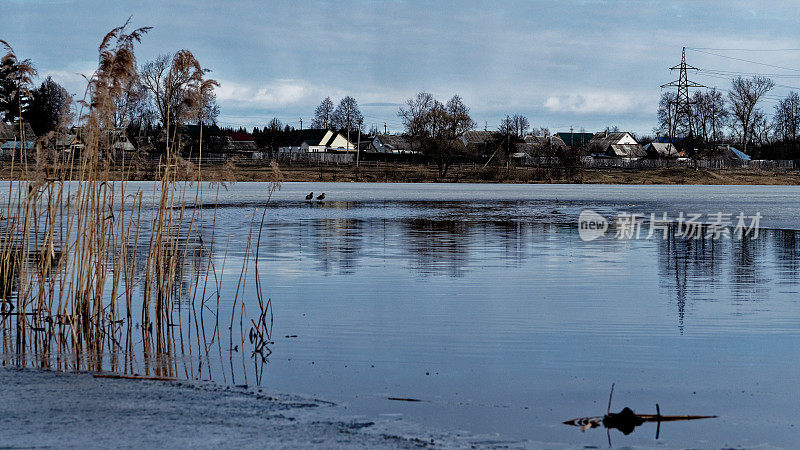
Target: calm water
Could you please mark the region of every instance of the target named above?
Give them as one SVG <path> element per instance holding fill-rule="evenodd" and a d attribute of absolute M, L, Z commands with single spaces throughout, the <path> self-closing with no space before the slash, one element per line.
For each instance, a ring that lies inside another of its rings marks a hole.
<path fill-rule="evenodd" d="M 613 445 L 684 447 L 794 446 L 800 421 L 800 405 L 794 395 L 800 388 L 800 232 L 800 187 L 671 186 L 558 186 L 313 183 L 288 183 L 272 198 L 264 226 L 258 268 L 275 313 L 274 341 L 261 384 L 275 390 L 317 395 L 346 405 L 348 414 L 387 418 L 400 417 L 432 427 L 552 445 L 606 446 L 604 429 L 581 431 L 561 424 L 566 419 L 604 414 L 611 384 L 616 383 L 612 410 L 627 406 L 640 413 L 654 413 L 657 402 L 663 414 L 717 414 L 719 419 L 662 424 L 659 441 L 655 440 L 656 424 L 647 424 L 627 436 L 611 431 Z M 588 243 L 579 239 L 576 217 L 586 207 L 611 217 L 621 212 L 651 213 L 760 213 L 762 230 L 757 239 L 709 241 L 646 239 L 620 241 L 606 237 Z M 218 264 L 226 293 L 234 291 L 248 227 L 261 216 L 267 185 L 241 182 L 219 193 L 213 258 Z M 325 203 L 302 201 L 308 191 L 327 193 Z M 221 310 L 230 311 L 232 295 L 223 295 Z M 420 398 L 414 403 L 391 401 L 386 397 Z M 212 372 L 211 377 L 220 382 L 238 382 Z"/>
<path fill-rule="evenodd" d="M 570 418 L 604 414 L 611 383 L 616 383 L 613 410 L 628 406 L 638 412 L 653 413 L 658 402 L 663 414 L 718 414 L 717 420 L 664 424 L 659 441 L 655 440 L 655 424 L 647 424 L 628 436 L 612 431 L 614 445 L 717 446 L 794 445 L 797 436 L 800 342 L 800 236 L 789 230 L 800 226 L 798 187 L 395 185 L 291 183 L 277 194 L 268 213 L 260 264 L 267 294 L 274 300 L 277 338 L 262 383 L 278 390 L 311 393 L 349 404 L 349 413 L 402 417 L 437 427 L 569 445 L 607 445 L 604 430 L 581 431 L 559 423 Z M 576 224 L 577 214 L 587 206 L 610 216 L 622 211 L 639 212 L 762 213 L 762 226 L 772 227 L 753 240 L 706 242 L 686 240 L 580 241 Z M 264 185 L 240 183 L 223 195 L 221 234 L 243 228 L 253 207 L 263 200 Z M 326 192 L 325 204 L 301 201 L 307 191 Z M 417 403 L 390 402 L 386 397 L 411 397 L 425 401 Z"/>

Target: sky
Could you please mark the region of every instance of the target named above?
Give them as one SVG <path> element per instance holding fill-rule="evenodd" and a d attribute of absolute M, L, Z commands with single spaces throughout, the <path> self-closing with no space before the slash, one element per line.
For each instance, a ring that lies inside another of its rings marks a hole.
<path fill-rule="evenodd" d="M 162 54 L 188 48 L 221 85 L 217 91 L 221 126 L 264 126 L 273 116 L 294 127 L 308 127 L 319 102 L 329 95 L 335 103 L 348 94 L 358 101 L 367 126 L 402 132 L 398 108 L 417 93 L 426 90 L 442 101 L 460 94 L 480 128 L 496 129 L 505 115 L 524 114 L 534 127 L 548 127 L 552 132 L 574 130 L 599 131 L 611 126 L 641 134 L 652 134 L 662 85 L 678 78 L 678 73 L 668 68 L 679 63 L 684 45 L 688 63 L 701 69 L 689 78 L 706 86 L 728 89 L 731 75 L 773 74 L 777 86 L 760 106 L 771 115 L 774 104 L 800 82 L 800 9 L 794 1 L 611 1 L 589 0 L 530 1 L 374 1 L 364 0 L 308 1 L 135 1 L 0 0 L 0 38 L 9 42 L 21 58 L 31 58 L 42 79 L 49 75 L 78 97 L 82 96 L 85 78 L 97 65 L 97 48 L 104 34 L 131 16 L 133 26 L 153 26 L 136 50 L 139 65 Z"/>

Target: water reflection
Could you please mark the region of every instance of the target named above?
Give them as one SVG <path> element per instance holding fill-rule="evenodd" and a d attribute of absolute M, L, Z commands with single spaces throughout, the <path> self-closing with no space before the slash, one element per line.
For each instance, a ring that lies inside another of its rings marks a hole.
<path fill-rule="evenodd" d="M 507 292 L 508 298 L 490 298 L 491 302 L 541 303 L 546 295 L 558 296 L 566 288 L 576 286 L 577 295 L 589 295 L 606 287 L 605 295 L 627 297 L 633 288 L 649 289 L 648 270 L 656 275 L 652 288 L 665 296 L 679 333 L 686 332 L 697 305 L 719 303 L 738 305 L 769 301 L 776 286 L 795 287 L 800 283 L 800 243 L 794 230 L 762 230 L 756 239 L 685 239 L 672 228 L 663 239 L 624 241 L 609 238 L 586 243 L 580 241 L 574 222 L 560 207 L 530 202 L 329 202 L 321 203 L 284 203 L 269 212 L 262 231 L 259 262 L 246 263 L 255 251 L 255 237 L 245 231 L 260 213 L 250 206 L 224 206 L 197 223 L 189 218 L 170 231 L 162 250 L 164 258 L 176 259 L 176 271 L 169 273 L 171 292 L 162 294 L 173 302 L 169 315 L 152 327 L 142 311 L 138 321 L 116 321 L 116 315 L 109 315 L 110 330 L 93 356 L 78 360 L 55 358 L 58 367 L 202 378 L 222 377 L 226 383 L 254 373 L 258 381 L 269 360 L 269 348 L 259 336 L 268 327 L 265 313 L 270 307 L 268 285 L 265 298 L 240 298 L 241 285 L 266 277 L 276 284 L 291 284 L 300 297 L 322 294 L 345 303 L 356 281 L 365 286 L 379 278 L 453 282 L 436 289 L 452 289 L 453 296 L 469 296 L 472 290 L 512 275 L 518 292 Z M 141 310 L 142 284 L 149 270 L 148 255 L 150 236 L 145 229 L 117 253 L 127 261 L 118 275 L 125 281 L 124 307 L 135 316 Z M 0 275 L 0 291 L 5 299 L 12 299 L 18 290 L 15 276 Z M 35 354 L 51 355 L 59 343 L 46 344 L 45 334 L 33 336 Z M 430 292 L 420 301 L 438 301 L 437 292 Z M 4 302 L 4 323 L 9 326 L 9 302 Z M 351 305 L 343 303 L 332 317 Z M 543 302 L 540 314 L 551 313 Z M 40 365 L 52 364 L 49 355 Z M 508 316 L 495 312 L 498 321 Z M 539 323 L 553 328 L 562 324 Z M 550 320 L 534 315 L 530 320 Z M 369 298 L 378 304 L 383 298 Z"/>
<path fill-rule="evenodd" d="M 453 204 L 435 205 L 436 215 L 425 209 L 414 217 L 395 219 L 328 219 L 306 218 L 293 223 L 270 223 L 271 238 L 265 244 L 273 261 L 289 258 L 314 261 L 313 270 L 322 274 L 353 275 L 377 270 L 376 266 L 394 263 L 393 270 L 403 266 L 420 279 L 439 277 L 462 279 L 484 271 L 488 265 L 494 270 L 521 269 L 548 259 L 560 259 L 565 251 L 575 253 L 567 260 L 560 263 L 565 274 L 573 270 L 572 265 L 581 259 L 596 271 L 613 271 L 638 263 L 642 270 L 653 264 L 657 271 L 659 287 L 675 306 L 677 327 L 680 332 L 684 331 L 687 313 L 696 302 L 758 302 L 768 298 L 775 283 L 796 286 L 800 281 L 800 243 L 794 230 L 761 230 L 758 236 L 738 239 L 687 238 L 673 227 L 663 236 L 633 241 L 606 239 L 588 243 L 578 241 L 577 230 L 573 224 L 542 222 L 538 219 L 507 219 L 508 211 L 502 211 L 500 220 L 485 208 L 466 206 L 462 219 L 456 219 L 458 209 Z M 649 260 L 639 249 L 654 248 L 655 260 Z M 487 220 L 476 220 L 474 214 L 479 208 Z M 533 271 L 525 276 L 535 279 L 538 273 Z"/>
<path fill-rule="evenodd" d="M 477 231 L 468 222 L 448 220 L 430 220 L 418 219 L 407 221 L 401 224 L 400 235 L 403 236 L 406 256 L 413 271 L 421 276 L 444 275 L 455 277 L 463 277 L 469 263 L 469 250 L 472 238 Z"/>

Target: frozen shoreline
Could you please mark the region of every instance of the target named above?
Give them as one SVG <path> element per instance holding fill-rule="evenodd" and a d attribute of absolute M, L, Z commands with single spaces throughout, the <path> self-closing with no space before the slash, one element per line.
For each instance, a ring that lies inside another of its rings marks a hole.
<path fill-rule="evenodd" d="M 308 447 L 341 448 L 460 448 L 477 446 L 487 448 L 528 447 L 533 443 L 511 442 L 452 433 L 434 433 L 422 430 L 419 426 L 400 420 L 381 419 L 377 420 L 350 416 L 339 406 L 323 400 L 270 392 L 266 389 L 229 388 L 206 382 L 182 382 L 93 378 L 89 373 L 73 374 L 26 369 L 22 370 L 0 368 L 0 442 L 4 448 L 25 447 L 160 447 L 242 448 L 263 447 L 303 448 Z"/>

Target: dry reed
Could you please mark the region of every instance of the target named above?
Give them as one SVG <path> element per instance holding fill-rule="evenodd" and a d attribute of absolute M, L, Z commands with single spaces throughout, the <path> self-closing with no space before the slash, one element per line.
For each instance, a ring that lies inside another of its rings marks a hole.
<path fill-rule="evenodd" d="M 211 375 L 211 350 L 216 346 L 223 360 L 219 321 L 227 247 L 220 271 L 210 256 L 219 237 L 216 232 L 217 208 L 206 211 L 204 201 L 216 205 L 216 199 L 203 199 L 202 158 L 202 127 L 197 166 L 188 163 L 180 156 L 181 140 L 177 125 L 201 113 L 203 101 L 218 83 L 203 78 L 204 72 L 190 51 L 176 52 L 172 70 L 190 74 L 184 86 L 185 96 L 180 113 L 165 124 L 166 145 L 151 193 L 128 181 L 138 164 L 115 154 L 117 105 L 137 76 L 134 46 L 150 28 L 129 29 L 127 23 L 108 32 L 100 44 L 98 68 L 90 79 L 78 116 L 81 150 L 58 153 L 39 151 L 32 167 L 24 150 L 20 161 L 12 160 L 12 178 L 8 187 L 8 201 L 0 213 L 0 323 L 2 364 L 69 370 L 109 371 L 130 374 L 144 372 L 146 376 L 198 378 Z M 231 356 L 249 338 L 253 361 L 266 362 L 272 327 L 271 299 L 265 300 L 257 264 L 266 204 L 259 223 L 251 222 L 241 273 L 233 298 L 228 351 Z M 245 321 L 247 291 L 255 291 L 257 318 Z M 270 184 L 268 198 L 280 185 L 280 172 L 273 166 L 275 183 Z M 207 334 L 205 313 L 214 314 L 214 328 Z M 203 238 L 203 224 L 211 223 L 211 239 Z M 249 265 L 255 261 L 255 273 L 248 284 Z M 180 374 L 178 362 L 187 358 L 200 364 L 182 364 Z M 251 245 L 253 228 L 258 228 L 255 249 Z M 194 185 L 193 199 L 186 197 Z M 244 323 L 253 325 L 245 334 Z M 15 58 L 11 47 L 1 42 Z M 237 317 L 240 329 L 233 329 Z"/>

